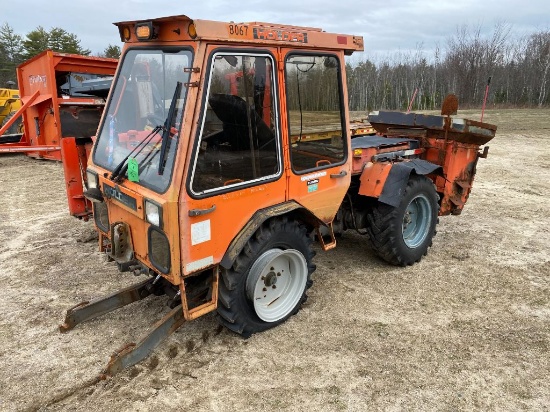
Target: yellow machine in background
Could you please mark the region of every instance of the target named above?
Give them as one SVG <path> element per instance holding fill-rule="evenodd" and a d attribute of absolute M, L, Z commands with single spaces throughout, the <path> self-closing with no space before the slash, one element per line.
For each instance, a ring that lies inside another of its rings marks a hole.
<path fill-rule="evenodd" d="M 6 89 L 0 88 L 0 127 L 11 118 L 11 117 L 21 106 L 21 102 L 19 92 L 19 90 L 15 89 Z M 11 133 L 17 133 L 21 131 L 19 130 L 22 126 L 21 122 L 16 122 L 12 128 L 10 128 Z"/>

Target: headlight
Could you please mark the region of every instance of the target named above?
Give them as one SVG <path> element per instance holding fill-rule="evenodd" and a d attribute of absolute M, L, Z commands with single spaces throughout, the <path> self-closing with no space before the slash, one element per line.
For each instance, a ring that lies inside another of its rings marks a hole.
<path fill-rule="evenodd" d="M 154 39 L 158 37 L 158 27 L 154 27 L 152 21 L 147 22 L 141 22 L 136 24 L 135 29 L 136 36 L 138 40 L 143 41 L 150 40 Z"/>
<path fill-rule="evenodd" d="M 162 228 L 162 209 L 160 205 L 146 198 L 145 203 L 145 208 L 146 220 L 151 224 L 158 227 Z"/>
<path fill-rule="evenodd" d="M 94 172 L 88 170 L 86 171 L 87 183 L 87 188 L 90 189 L 94 188 L 98 188 L 98 175 Z"/>
<path fill-rule="evenodd" d="M 108 234 L 110 226 L 109 220 L 107 204 L 103 202 L 93 202 L 94 219 L 97 227 L 104 232 Z"/>

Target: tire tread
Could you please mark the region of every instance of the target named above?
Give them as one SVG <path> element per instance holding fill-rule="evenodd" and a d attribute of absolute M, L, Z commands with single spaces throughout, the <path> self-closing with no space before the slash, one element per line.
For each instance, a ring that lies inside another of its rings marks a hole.
<path fill-rule="evenodd" d="M 397 234 L 401 232 L 402 219 L 400 216 L 400 209 L 404 204 L 395 207 L 379 202 L 377 202 L 367 213 L 367 230 L 370 246 L 380 258 L 391 264 L 398 266 L 404 266 L 411 265 L 418 262 L 426 255 L 428 250 L 432 245 L 432 240 L 437 232 L 436 227 L 439 221 L 436 215 L 432 236 L 429 235 L 426 244 L 418 248 L 422 252 L 411 258 L 411 254 L 405 254 L 401 249 L 401 241 Z M 423 176 L 412 176 L 410 178 L 403 198 L 406 199 L 411 192 L 415 193 L 421 190 L 428 190 L 429 194 L 433 196 L 434 206 L 438 212 L 436 187 L 432 181 Z"/>
<path fill-rule="evenodd" d="M 222 270 L 221 275 L 222 280 L 218 287 L 218 320 L 222 325 L 246 338 L 257 332 L 263 331 L 279 324 L 298 312 L 301 305 L 307 300 L 306 290 L 312 286 L 311 274 L 315 271 L 316 267 L 311 261 L 315 253 L 312 248 L 312 239 L 308 236 L 306 227 L 299 222 L 282 217 L 271 219 L 260 226 L 237 257 L 231 269 L 227 270 Z M 300 300 L 292 312 L 279 321 L 269 323 L 253 318 L 257 315 L 251 316 L 250 308 L 244 307 L 243 297 L 245 284 L 248 271 L 257 257 L 274 242 L 278 233 L 284 233 L 289 238 L 296 236 L 305 246 L 302 251 L 308 264 L 308 272 L 305 290 Z"/>

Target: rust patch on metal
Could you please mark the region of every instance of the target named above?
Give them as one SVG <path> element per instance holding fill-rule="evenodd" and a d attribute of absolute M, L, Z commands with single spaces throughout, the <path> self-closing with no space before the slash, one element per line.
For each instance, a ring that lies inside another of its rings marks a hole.
<path fill-rule="evenodd" d="M 450 94 L 448 95 L 447 95 L 442 105 L 441 114 L 442 115 L 446 116 L 455 115 L 457 114 L 458 106 L 458 99 L 455 94 Z"/>

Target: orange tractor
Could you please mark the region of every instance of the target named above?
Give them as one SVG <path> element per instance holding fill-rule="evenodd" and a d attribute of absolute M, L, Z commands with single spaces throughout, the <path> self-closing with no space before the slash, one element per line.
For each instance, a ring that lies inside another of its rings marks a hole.
<path fill-rule="evenodd" d="M 350 127 L 344 57 L 364 48 L 362 37 L 324 32 L 320 29 L 253 22 L 241 24 L 194 20 L 182 15 L 150 20 L 117 23 L 124 48 L 88 164 L 86 197 L 92 202 L 100 249 L 123 270 L 146 277 L 142 283 L 70 309 L 60 330 L 67 331 L 79 323 L 151 295 L 167 295 L 170 310 L 139 343 L 125 346 L 113 356 L 103 374 L 110 375 L 145 358 L 160 341 L 186 321 L 216 310 L 221 324 L 246 337 L 282 323 L 297 312 L 304 301 L 315 269 L 313 243 L 317 239 L 323 251 L 336 247 L 336 235 L 350 229 L 362 233 L 379 256 L 391 264 L 406 266 L 419 261 L 431 246 L 439 215 L 460 214 L 471 190 L 478 158 L 487 155 L 478 148 L 495 136 L 496 126 L 445 115 L 433 116 L 376 111 L 368 118 L 379 133 L 369 137 L 370 128 Z"/>

